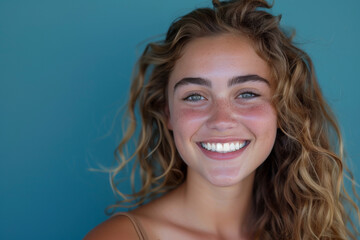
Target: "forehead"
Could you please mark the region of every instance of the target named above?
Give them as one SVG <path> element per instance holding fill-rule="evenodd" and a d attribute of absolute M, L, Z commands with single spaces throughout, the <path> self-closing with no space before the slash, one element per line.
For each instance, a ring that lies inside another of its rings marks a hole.
<path fill-rule="evenodd" d="M 243 36 L 231 34 L 224 34 L 216 36 L 197 38 L 189 42 L 183 49 L 181 58 L 178 59 L 170 76 L 170 81 L 169 86 L 174 84 L 181 79 L 187 77 L 200 77 L 213 80 L 227 78 L 244 75 L 256 74 L 266 79 L 270 79 L 270 69 L 267 63 L 256 53 L 251 41 Z"/>

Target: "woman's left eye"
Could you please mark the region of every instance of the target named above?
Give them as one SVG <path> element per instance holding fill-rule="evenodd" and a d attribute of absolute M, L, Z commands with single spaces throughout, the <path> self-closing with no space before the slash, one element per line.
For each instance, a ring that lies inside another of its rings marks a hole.
<path fill-rule="evenodd" d="M 205 99 L 202 95 L 198 94 L 192 94 L 188 96 L 183 99 L 183 100 L 191 102 L 195 102 L 203 100 L 205 100 Z"/>
<path fill-rule="evenodd" d="M 259 96 L 259 95 L 252 92 L 244 92 L 240 94 L 239 94 L 237 98 L 249 99 L 254 98 Z"/>

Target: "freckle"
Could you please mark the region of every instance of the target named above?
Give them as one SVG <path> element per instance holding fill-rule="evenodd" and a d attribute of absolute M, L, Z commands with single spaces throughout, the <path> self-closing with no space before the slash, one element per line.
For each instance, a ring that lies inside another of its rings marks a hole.
<path fill-rule="evenodd" d="M 265 117 L 270 113 L 272 109 L 271 106 L 270 106 L 266 104 L 256 104 L 258 105 L 253 105 L 245 107 L 239 109 L 239 114 L 247 118 L 258 118 Z"/>
<path fill-rule="evenodd" d="M 230 107 L 231 105 L 229 101 L 225 99 L 221 99 L 217 101 L 215 101 L 215 106 L 218 107 L 224 108 L 226 107 Z"/>

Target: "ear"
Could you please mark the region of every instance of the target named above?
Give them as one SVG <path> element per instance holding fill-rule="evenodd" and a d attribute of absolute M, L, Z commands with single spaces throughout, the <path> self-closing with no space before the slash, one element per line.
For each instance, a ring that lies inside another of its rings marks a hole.
<path fill-rule="evenodd" d="M 172 130 L 172 126 L 170 118 L 170 112 L 169 108 L 168 103 L 165 105 L 164 114 L 165 112 L 165 117 L 167 128 L 170 130 Z"/>

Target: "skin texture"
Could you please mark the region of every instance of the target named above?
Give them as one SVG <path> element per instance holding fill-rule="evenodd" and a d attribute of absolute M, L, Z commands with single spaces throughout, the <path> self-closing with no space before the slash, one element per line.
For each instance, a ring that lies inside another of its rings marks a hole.
<path fill-rule="evenodd" d="M 227 34 L 217 36 L 198 38 L 187 44 L 170 77 L 168 87 L 168 126 L 173 132 L 176 146 L 182 158 L 188 166 L 188 174 L 184 184 L 162 197 L 136 209 L 132 212 L 142 224 L 150 239 L 250 239 L 246 225 L 251 207 L 251 196 L 255 171 L 265 160 L 270 153 L 275 140 L 277 128 L 277 119 L 275 109 L 271 103 L 272 91 L 274 82 L 271 78 L 269 66 L 256 54 L 249 40 L 244 37 Z M 138 239 L 133 235 L 134 229 L 130 227 L 123 228 L 130 221 L 122 217 L 114 217 L 93 230 L 85 239 L 114 239 L 109 229 L 116 228 L 121 230 L 114 236 L 128 239 Z M 230 154 L 218 154 L 201 148 L 200 142 L 234 142 L 232 141 L 247 142 L 243 149 Z M 229 86 L 229 81 L 235 77 L 257 75 L 248 79 Z M 202 80 L 183 80 L 197 78 Z"/>
<path fill-rule="evenodd" d="M 270 71 L 267 65 L 255 52 L 248 41 L 242 38 L 229 35 L 198 39 L 189 43 L 185 48 L 183 57 L 178 60 L 170 77 L 168 93 L 169 99 L 169 128 L 173 130 L 176 146 L 180 154 L 189 167 L 190 174 L 204 178 L 212 184 L 218 186 L 229 186 L 240 183 L 244 179 L 253 173 L 256 168 L 264 161 L 271 151 L 275 140 L 277 125 L 275 111 L 271 104 Z M 228 160 L 218 161 L 204 155 L 197 143 L 202 142 L 230 142 L 235 140 L 242 141 L 246 140 L 250 142 L 241 154 Z M 249 81 L 228 87 L 228 81 L 237 76 L 253 75 L 253 73 L 265 79 L 269 79 L 267 84 L 263 81 Z M 181 85 L 174 91 L 173 86 L 184 77 L 198 77 L 208 80 L 211 86 L 192 84 Z M 238 45 L 240 38 L 243 43 Z M 190 95 L 191 99 L 184 99 Z M 250 95 L 255 94 L 259 96 Z"/>

